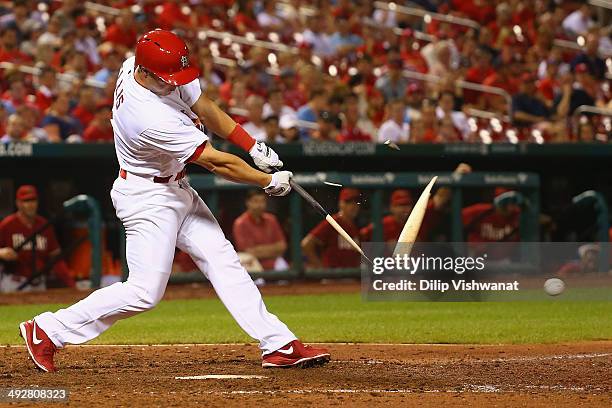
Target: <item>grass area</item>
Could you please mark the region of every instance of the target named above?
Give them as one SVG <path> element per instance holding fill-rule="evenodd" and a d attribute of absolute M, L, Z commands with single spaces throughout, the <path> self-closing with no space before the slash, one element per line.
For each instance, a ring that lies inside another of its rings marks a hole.
<path fill-rule="evenodd" d="M 286 323 L 302 340 L 316 342 L 442 343 L 548 343 L 612 339 L 612 302 L 524 302 L 502 303 L 362 302 L 359 294 L 328 294 L 304 296 L 275 296 L 266 298 L 267 307 Z M 219 301 L 214 299 L 164 301 L 151 311 L 119 322 L 93 342 L 100 344 L 210 343 L 239 342 L 252 342 L 250 338 L 243 333 Z M 0 344 L 19 344 L 18 323 L 46 310 L 54 311 L 67 305 L 0 306 Z"/>

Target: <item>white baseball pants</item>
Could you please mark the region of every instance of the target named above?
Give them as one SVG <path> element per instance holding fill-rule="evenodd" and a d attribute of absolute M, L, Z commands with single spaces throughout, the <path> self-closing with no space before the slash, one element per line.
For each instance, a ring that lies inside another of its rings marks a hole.
<path fill-rule="evenodd" d="M 195 190 L 184 181 L 157 184 L 147 179 L 128 174 L 126 179 L 117 178 L 110 193 L 117 215 L 124 225 L 126 232 L 126 252 L 129 274 L 127 281 L 114 284 L 91 293 L 88 297 L 69 307 L 53 313 L 45 312 L 35 317 L 36 322 L 47 334 L 56 346 L 61 348 L 66 344 L 80 344 L 95 338 L 106 330 L 116 321 L 153 308 L 162 298 L 170 275 L 175 247 L 187 252 L 212 284 L 220 299 L 243 330 L 253 338 L 259 340 L 263 353 L 270 353 L 297 338 L 275 315 L 268 312 L 259 291 L 246 271 L 241 265 L 233 246 L 225 237 L 214 216 Z"/>

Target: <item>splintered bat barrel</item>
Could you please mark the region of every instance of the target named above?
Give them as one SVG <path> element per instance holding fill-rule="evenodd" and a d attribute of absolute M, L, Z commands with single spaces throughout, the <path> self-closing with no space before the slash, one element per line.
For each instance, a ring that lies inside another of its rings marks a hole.
<path fill-rule="evenodd" d="M 437 179 L 435 175 L 425 188 L 413 208 L 401 232 L 396 246 L 394 252 L 394 256 L 399 254 L 404 255 L 404 254 L 409 255 L 418 235 L 427 207 L 432 187 Z"/>

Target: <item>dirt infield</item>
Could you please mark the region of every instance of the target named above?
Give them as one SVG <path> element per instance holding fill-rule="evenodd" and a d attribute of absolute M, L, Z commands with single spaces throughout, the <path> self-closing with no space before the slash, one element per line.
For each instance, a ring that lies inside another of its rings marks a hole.
<path fill-rule="evenodd" d="M 376 405 L 433 407 L 446 406 L 499 407 L 534 406 L 603 407 L 612 405 L 612 341 L 561 345 L 474 346 L 458 345 L 361 345 L 329 344 L 333 359 L 327 366 L 317 368 L 272 370 L 261 368 L 257 347 L 252 345 L 103 346 L 70 346 L 58 354 L 56 360 L 60 371 L 52 374 L 38 373 L 27 359 L 25 347 L 0 347 L 0 387 L 65 387 L 70 391 L 69 406 L 115 406 L 146 407 L 223 406 L 335 405 L 366 406 Z M 231 379 L 176 379 L 176 377 L 205 375 L 257 375 L 265 378 Z"/>
<path fill-rule="evenodd" d="M 574 344 L 550 345 L 395 345 L 329 344 L 333 359 L 327 366 L 308 369 L 263 370 L 257 347 L 251 344 L 225 345 L 97 346 L 69 346 L 55 357 L 59 372 L 50 374 L 38 373 L 27 358 L 27 351 L 21 346 L 0 346 L 0 388 L 61 387 L 69 390 L 69 406 L 183 407 L 188 406 L 339 406 L 417 406 L 421 408 L 446 406 L 497 407 L 533 406 L 538 407 L 612 407 L 612 340 Z M 318 282 L 303 282 L 286 286 L 270 285 L 261 288 L 264 295 L 359 292 L 359 282 Z M 0 304 L 71 303 L 86 296 L 87 292 L 64 290 L 1 296 Z M 214 298 L 214 291 L 206 285 L 169 286 L 164 299 Z M 182 377 L 211 375 L 263 376 L 264 378 L 200 379 L 176 379 Z M 31 406 L 47 406 L 51 404 L 39 402 Z"/>

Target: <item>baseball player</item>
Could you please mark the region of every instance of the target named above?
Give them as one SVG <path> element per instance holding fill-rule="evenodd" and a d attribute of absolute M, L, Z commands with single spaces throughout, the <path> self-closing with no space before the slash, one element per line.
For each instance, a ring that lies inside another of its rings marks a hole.
<path fill-rule="evenodd" d="M 267 311 L 260 294 L 208 207 L 184 179 L 186 163 L 195 163 L 224 178 L 261 187 L 270 195 L 283 196 L 289 193 L 291 172 L 281 171 L 271 174 L 265 173 L 283 165 L 276 153 L 262 142 L 257 142 L 201 92 L 198 79 L 199 70 L 191 64 L 187 47 L 183 40 L 170 31 L 154 30 L 141 37 L 137 43 L 134 57 L 127 59 L 120 70 L 114 96 L 112 125 L 120 171 L 111 191 L 113 205 L 126 230 L 126 254 L 130 273 L 127 280 L 98 290 L 76 304 L 53 313 L 45 312 L 20 325 L 20 334 L 24 339 L 30 356 L 38 368 L 47 372 L 55 371 L 53 359 L 56 350 L 67 344 L 80 344 L 93 339 L 112 326 L 116 321 L 153 308 L 162 298 L 169 278 L 175 247 L 189 254 L 211 283 L 223 303 L 243 330 L 258 341 L 262 352 L 262 367 L 307 366 L 324 363 L 331 358 L 327 350 L 303 345 L 278 317 Z M 202 129 L 200 119 L 207 129 L 248 151 L 257 166 L 265 172 L 254 169 L 238 157 L 215 149 Z"/>

